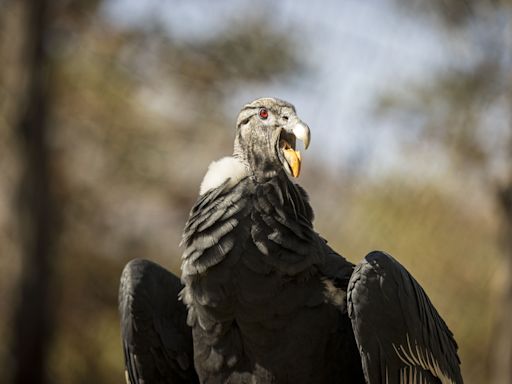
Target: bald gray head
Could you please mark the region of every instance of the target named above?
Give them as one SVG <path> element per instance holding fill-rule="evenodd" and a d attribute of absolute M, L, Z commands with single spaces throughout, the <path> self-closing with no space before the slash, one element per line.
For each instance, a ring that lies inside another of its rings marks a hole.
<path fill-rule="evenodd" d="M 298 177 L 300 171 L 301 159 L 300 152 L 296 151 L 296 139 L 302 140 L 307 149 L 310 139 L 310 131 L 308 126 L 299 119 L 293 105 L 285 101 L 274 98 L 259 98 L 245 105 L 238 116 L 234 149 L 234 156 L 239 158 L 246 163 L 254 175 L 266 177 L 275 175 L 283 169 L 291 176 Z"/>

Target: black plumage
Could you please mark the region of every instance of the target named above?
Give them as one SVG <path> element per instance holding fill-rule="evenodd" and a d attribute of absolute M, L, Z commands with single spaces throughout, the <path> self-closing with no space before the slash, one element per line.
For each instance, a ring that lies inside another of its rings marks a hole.
<path fill-rule="evenodd" d="M 461 383 L 462 379 L 459 367 L 460 361 L 457 355 L 457 345 L 451 332 L 432 304 L 424 291 L 414 278 L 393 257 L 381 252 L 371 252 L 354 270 L 348 288 L 348 299 L 349 313 L 357 340 L 360 347 L 364 370 L 371 383 L 387 382 L 394 383 L 411 382 L 411 377 L 416 377 L 417 383 Z"/>
<path fill-rule="evenodd" d="M 257 99 L 244 107 L 239 115 L 233 156 L 212 164 L 203 182 L 200 195 L 190 214 L 183 236 L 182 286 L 176 277 L 153 263 L 138 261 L 128 264 L 123 274 L 120 292 L 121 327 L 129 382 L 135 384 L 196 382 L 213 383 L 462 383 L 456 344 L 451 333 L 418 283 L 395 259 L 381 252 L 372 252 L 356 267 L 331 249 L 313 229 L 313 214 L 306 192 L 288 177 L 299 175 L 301 158 L 295 149 L 297 139 L 309 145 L 309 128 L 298 118 L 292 105 L 277 99 Z"/>
<path fill-rule="evenodd" d="M 126 378 L 128 383 L 199 383 L 198 378 L 193 366 L 192 334 L 190 328 L 186 324 L 187 311 L 185 305 L 176 299 L 182 287 L 178 278 L 158 265 L 148 260 L 134 260 L 127 264 L 122 274 L 119 295 L 119 307 L 121 318 L 122 339 L 126 368 Z"/>

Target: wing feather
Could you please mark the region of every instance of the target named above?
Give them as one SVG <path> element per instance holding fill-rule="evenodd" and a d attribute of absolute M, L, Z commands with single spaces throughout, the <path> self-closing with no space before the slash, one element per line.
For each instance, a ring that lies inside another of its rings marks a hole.
<path fill-rule="evenodd" d="M 121 333 L 126 369 L 126 376 L 129 384 L 155 383 L 153 384 L 199 383 L 193 365 L 192 338 L 190 329 L 186 324 L 186 309 L 182 302 L 177 299 L 182 286 L 178 278 L 153 262 L 137 259 L 127 264 L 122 273 L 119 295 L 119 308 L 121 319 Z"/>
<path fill-rule="evenodd" d="M 355 269 L 349 282 L 347 297 L 349 313 L 361 356 L 366 378 L 369 383 L 395 382 L 406 383 L 462 383 L 459 358 L 457 354 L 457 345 L 451 332 L 420 285 L 401 264 L 389 255 L 377 251 L 369 254 Z"/>
<path fill-rule="evenodd" d="M 185 247 L 182 259 L 182 277 L 183 281 L 203 273 L 208 269 L 218 264 L 225 259 L 235 246 L 236 240 L 233 230 L 238 227 L 240 222 L 247 213 L 247 199 L 243 197 L 246 191 L 240 183 L 234 186 L 227 185 L 227 180 L 224 184 L 201 195 L 192 210 L 184 231 L 182 243 Z"/>

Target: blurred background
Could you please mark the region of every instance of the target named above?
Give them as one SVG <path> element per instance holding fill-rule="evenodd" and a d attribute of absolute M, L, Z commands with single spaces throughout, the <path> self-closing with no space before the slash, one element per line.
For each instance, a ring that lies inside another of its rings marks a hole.
<path fill-rule="evenodd" d="M 306 153 L 300 182 L 309 193 L 316 213 L 316 227 L 342 255 L 356 263 L 373 249 L 387 250 L 402 262 L 424 287 L 458 340 L 465 383 L 512 384 L 512 1 L 465 0 L 273 1 L 140 0 L 0 0 L 0 341 L 0 383 L 123 383 L 124 379 L 117 310 L 117 285 L 123 265 L 134 257 L 151 258 L 179 274 L 181 232 L 209 162 L 231 153 L 237 112 L 245 102 L 260 96 L 274 96 L 291 101 L 312 130 L 312 146 Z"/>

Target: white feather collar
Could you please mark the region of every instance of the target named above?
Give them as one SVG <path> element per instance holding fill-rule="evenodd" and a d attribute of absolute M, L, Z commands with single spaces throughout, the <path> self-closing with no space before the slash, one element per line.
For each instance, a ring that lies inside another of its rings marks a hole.
<path fill-rule="evenodd" d="M 209 165 L 208 170 L 201 183 L 200 190 L 200 195 L 223 184 L 229 177 L 230 180 L 229 185 L 232 187 L 237 184 L 240 180 L 248 175 L 248 170 L 245 164 L 238 159 L 231 156 L 229 156 L 213 162 Z"/>

